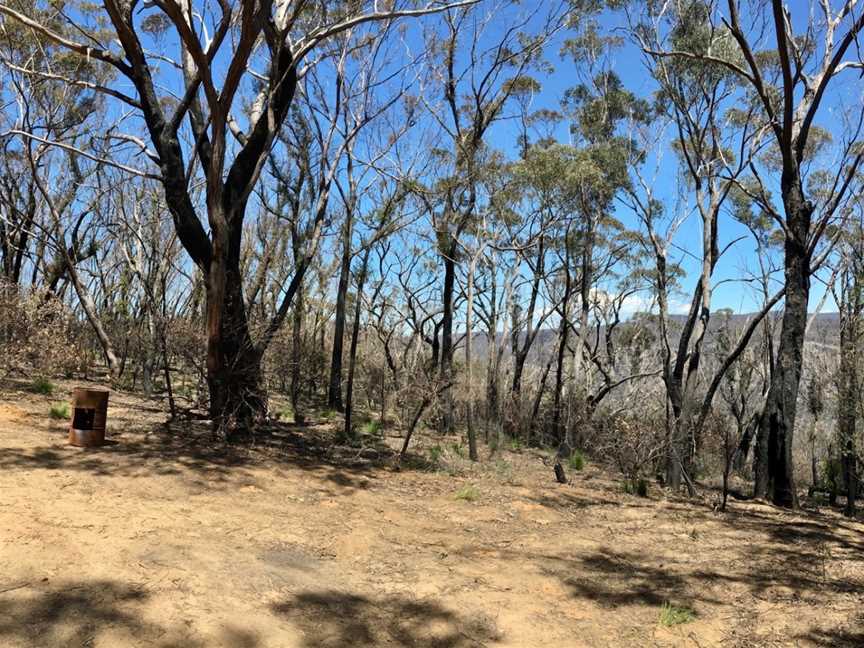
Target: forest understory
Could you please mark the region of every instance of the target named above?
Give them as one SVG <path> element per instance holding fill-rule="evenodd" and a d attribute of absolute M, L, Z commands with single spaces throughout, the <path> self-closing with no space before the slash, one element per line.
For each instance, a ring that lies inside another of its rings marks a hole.
<path fill-rule="evenodd" d="M 111 647 L 120 646 L 260 648 L 371 646 L 463 647 L 606 646 L 858 646 L 864 644 L 864 525 L 807 500 L 797 513 L 756 502 L 732 501 L 726 513 L 715 512 L 716 493 L 703 483 L 698 499 L 676 498 L 652 482 L 646 499 L 623 492 L 621 477 L 589 461 L 582 470 L 568 470 L 569 484 L 556 484 L 549 455 L 534 449 L 503 449 L 476 465 L 466 459 L 458 438 L 438 438 L 427 432 L 400 469 L 395 460 L 399 438 L 365 436 L 359 448 L 335 445 L 336 420 L 311 414 L 303 427 L 277 423 L 252 445 L 214 447 L 207 425 L 193 422 L 166 424 L 160 404 L 124 392 L 111 393 L 108 446 L 85 450 L 66 445 L 66 421 L 51 421 L 44 413 L 51 400 L 13 384 L 4 386 L 0 417 L 0 640 L 3 647 Z"/>

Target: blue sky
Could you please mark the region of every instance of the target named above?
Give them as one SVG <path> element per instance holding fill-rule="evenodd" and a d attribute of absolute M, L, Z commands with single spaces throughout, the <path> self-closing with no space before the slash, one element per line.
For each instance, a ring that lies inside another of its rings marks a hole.
<path fill-rule="evenodd" d="M 744 278 L 758 271 L 755 244 L 747 229 L 725 213 L 721 218 L 719 234 L 721 249 L 738 238 L 744 239 L 730 247 L 720 259 L 715 270 L 713 309 L 730 308 L 737 312 L 749 312 L 758 309 L 760 297 Z M 608 33 L 614 32 L 623 37 L 623 45 L 610 54 L 610 67 L 621 79 L 627 89 L 641 97 L 650 97 L 656 87 L 645 66 L 641 53 L 623 32 L 627 20 L 621 13 L 605 13 L 599 21 Z M 678 231 L 670 258 L 681 263 L 687 275 L 682 281 L 682 293 L 672 298 L 672 309 L 681 312 L 685 311 L 699 274 L 701 253 L 701 230 L 696 213 L 692 213 Z M 561 58 L 558 53 L 562 43 L 570 34 L 563 31 L 547 49 L 547 57 L 556 69 L 553 74 L 538 77 L 543 89 L 535 96 L 533 108 L 557 108 L 566 90 L 580 82 L 577 69 L 571 60 Z M 846 106 L 860 104 L 862 86 L 855 73 L 849 72 L 833 81 L 816 122 L 840 139 L 838 115 L 845 111 Z M 667 150 L 657 171 L 654 189 L 670 210 L 676 203 L 680 179 L 678 164 L 673 155 Z M 490 145 L 513 152 L 517 131 L 516 124 L 504 122 L 498 125 L 490 138 Z M 824 285 L 814 277 L 811 293 L 811 310 L 816 310 L 825 292 Z M 627 226 L 637 229 L 640 225 L 628 209 L 619 206 L 617 216 Z M 562 123 L 557 132 L 558 140 L 567 142 L 567 125 Z M 634 311 L 651 301 L 650 296 L 646 294 L 642 300 L 634 300 Z M 808 3 L 791 3 L 801 16 L 800 8 L 805 8 L 805 16 L 809 14 Z M 830 294 L 822 311 L 836 310 Z M 782 269 L 782 250 L 775 254 L 775 261 Z M 782 280 L 782 272 L 775 274 L 777 288 Z M 773 47 L 771 40 L 762 44 L 764 48 Z M 501 19 L 501 28 L 507 21 Z"/>
<path fill-rule="evenodd" d="M 720 224 L 720 248 L 740 237 L 746 237 L 734 246 L 720 259 L 715 274 L 714 309 L 730 308 L 737 312 L 750 312 L 758 306 L 757 295 L 741 278 L 757 268 L 753 242 L 746 229 L 726 215 Z M 610 66 L 630 91 L 641 97 L 650 97 L 655 87 L 643 63 L 642 55 L 621 29 L 627 24 L 621 13 L 606 13 L 600 20 L 602 27 L 609 32 L 617 31 L 623 38 L 624 44 L 610 55 Z M 577 69 L 571 60 L 560 58 L 558 54 L 564 39 L 571 35 L 563 30 L 547 48 L 547 58 L 555 67 L 552 74 L 538 76 L 542 88 L 535 98 L 533 108 L 557 108 L 566 90 L 580 82 Z M 689 296 L 698 275 L 701 252 L 701 232 L 696 218 L 693 214 L 678 231 L 670 258 L 681 263 L 687 274 L 682 283 L 682 294 L 673 297 L 673 310 L 681 312 L 689 302 Z M 824 126 L 840 123 L 834 116 L 846 106 L 861 101 L 861 85 L 854 73 L 839 79 L 830 87 L 829 98 L 818 121 Z M 676 202 L 680 180 L 677 162 L 668 151 L 656 177 L 655 189 L 658 196 L 671 208 Z M 492 130 L 489 137 L 489 145 L 514 154 L 517 132 L 516 124 L 504 120 Z M 429 17 L 415 21 L 408 20 L 408 41 L 416 52 L 422 51 L 421 33 L 423 26 L 438 21 L 439 17 Z M 493 34 L 506 28 L 514 14 L 496 14 L 489 31 Z M 629 210 L 619 206 L 617 216 L 627 227 L 638 228 L 639 224 Z M 176 92 L 179 88 L 179 79 L 169 74 L 160 75 L 160 81 Z M 825 290 L 818 281 L 814 281 L 810 306 L 815 306 Z M 560 141 L 567 142 L 567 124 L 561 124 L 557 133 Z M 172 53 L 176 52 L 176 43 L 170 34 L 163 43 Z M 646 294 L 643 303 L 634 300 L 632 310 L 640 310 L 650 299 Z M 494 5 L 494 0 L 481 4 L 479 12 L 489 11 Z M 117 85 L 126 91 L 132 91 L 127 82 L 119 78 Z M 537 6 L 523 3 L 516 11 L 529 11 Z M 793 3 L 793 9 L 806 8 L 810 3 Z M 834 305 L 829 301 L 827 308 L 832 311 Z M 337 200 L 332 205 L 338 210 Z"/>

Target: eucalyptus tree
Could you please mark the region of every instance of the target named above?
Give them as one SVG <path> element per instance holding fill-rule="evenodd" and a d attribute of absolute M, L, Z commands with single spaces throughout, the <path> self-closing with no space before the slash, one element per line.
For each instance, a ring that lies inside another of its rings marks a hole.
<path fill-rule="evenodd" d="M 454 10 L 446 13 L 443 30 L 428 32 L 427 48 L 434 56 L 433 81 L 441 100 L 439 104 L 430 106 L 430 114 L 441 129 L 443 143 L 438 149 L 441 159 L 440 178 L 428 197 L 428 205 L 438 252 L 443 267 L 440 371 L 442 384 L 453 383 L 454 336 L 453 331 L 457 273 L 456 268 L 460 255 L 460 238 L 474 218 L 483 198 L 480 183 L 484 158 L 488 160 L 487 138 L 494 125 L 505 117 L 505 109 L 516 93 L 538 85 L 529 72 L 541 62 L 542 52 L 550 38 L 567 24 L 570 8 L 567 2 L 538 3 L 520 12 L 522 3 L 512 0 L 502 0 L 491 6 L 481 6 Z M 447 388 L 442 393 L 442 430 L 449 433 L 454 428 L 453 389 Z M 505 29 L 498 31 L 494 28 L 505 14 L 509 19 Z"/>
<path fill-rule="evenodd" d="M 353 92 L 342 97 L 345 108 L 340 114 L 341 129 L 352 136 L 347 138 L 341 175 L 333 179 L 341 201 L 339 276 L 336 292 L 327 404 L 338 411 L 343 411 L 343 351 L 347 314 L 347 302 L 351 265 L 357 256 L 365 253 L 366 244 L 356 245 L 356 237 L 364 238 L 363 226 L 358 233 L 357 220 L 364 206 L 375 186 L 395 184 L 401 194 L 416 183 L 413 179 L 419 162 L 427 158 L 421 143 L 408 136 L 418 120 L 414 70 L 420 61 L 408 57 L 397 65 L 392 64 L 400 53 L 380 40 L 352 52 L 352 58 L 360 73 Z M 386 220 L 378 227 L 382 235 L 392 233 L 390 221 Z M 375 117 L 375 124 L 358 131 Z M 389 205 L 389 198 L 381 206 Z"/>
<path fill-rule="evenodd" d="M 77 35 L 63 34 L 40 14 L 29 15 L 6 4 L 0 5 L 0 13 L 37 35 L 86 61 L 110 68 L 120 81 L 94 87 L 118 103 L 117 110 L 132 110 L 143 119 L 152 150 L 134 132 L 128 140 L 137 142 L 158 171 L 150 173 L 162 184 L 181 244 L 206 278 L 207 368 L 211 415 L 217 428 L 228 434 L 247 428 L 267 410 L 261 383 L 261 357 L 289 311 L 296 290 L 287 289 L 275 314 L 257 342 L 251 338 L 239 262 L 246 210 L 263 167 L 295 97 L 299 80 L 317 63 L 314 55 L 320 44 L 343 32 L 375 38 L 371 23 L 391 21 L 402 16 L 416 16 L 448 10 L 449 5 L 435 4 L 414 8 L 396 3 L 381 11 L 376 3 L 283 1 L 272 3 L 245 0 L 236 4 L 162 0 L 145 5 L 105 0 L 98 19 L 107 19 L 111 40 L 95 32 L 95 21 L 82 15 L 73 21 Z M 206 228 L 190 192 L 199 177 L 205 186 Z M 174 37 L 155 41 L 144 30 L 172 31 Z M 175 96 L 159 91 L 168 87 L 181 88 Z M 136 96 L 125 93 L 130 83 Z"/>
<path fill-rule="evenodd" d="M 52 78 L 28 75 L 12 61 L 13 54 L 6 51 L 8 91 L 17 110 L 6 136 L 16 137 L 15 156 L 20 165 L 7 167 L 7 173 L 17 167 L 22 174 L 22 186 L 33 193 L 26 198 L 26 208 L 12 194 L 3 218 L 6 244 L 17 234 L 14 244 L 23 246 L 22 253 L 26 250 L 29 236 L 37 240 L 36 253 L 31 256 L 34 283 L 40 275 L 50 294 L 62 296 L 67 280 L 76 294 L 80 305 L 98 340 L 111 376 L 116 377 L 122 369 L 113 342 L 100 315 L 82 267 L 83 263 L 97 255 L 100 240 L 104 235 L 97 208 L 107 193 L 115 189 L 112 181 L 106 178 L 101 160 L 111 146 L 111 132 L 97 139 L 90 134 L 97 124 L 93 111 L 105 106 L 102 97 L 90 89 L 61 83 Z M 41 56 L 32 58 L 52 66 L 58 54 L 50 49 Z M 12 273 L 20 278 L 20 257 L 11 264 Z M 85 65 L 81 75 L 85 76 L 89 70 Z"/>
<path fill-rule="evenodd" d="M 856 0 L 846 0 L 836 10 L 830 2 L 820 2 L 814 10 L 791 10 L 780 0 L 750 6 L 747 14 L 742 14 L 739 0 L 727 0 L 724 12 L 712 3 L 705 19 L 712 25 L 722 25 L 735 44 L 731 52 L 686 47 L 656 51 L 656 55 L 722 67 L 733 73 L 741 85 L 741 102 L 751 105 L 773 153 L 770 165 L 752 165 L 749 170 L 758 184 L 754 196 L 784 231 L 785 306 L 776 363 L 759 428 L 760 442 L 766 446 L 767 461 L 757 465 L 755 495 L 770 498 L 779 506 L 798 507 L 793 468 L 792 451 L 811 279 L 823 234 L 849 196 L 864 150 L 858 143 L 864 112 L 854 108 L 850 130 L 833 147 L 832 155 L 818 155 L 827 138 L 817 119 L 831 104 L 829 89 L 837 93 L 838 79 L 864 65 L 858 56 L 857 42 L 864 25 L 864 14 L 856 10 Z M 821 200 L 813 195 L 807 180 L 824 169 L 831 189 Z M 779 185 L 779 205 L 769 197 L 769 187 Z M 766 172 L 779 176 L 769 181 Z"/>
<path fill-rule="evenodd" d="M 578 340 L 574 360 L 578 365 L 573 371 L 582 375 L 582 401 L 586 408 L 580 415 L 586 422 L 590 417 L 590 409 L 600 401 L 592 393 L 591 377 L 593 366 L 603 369 L 596 361 L 596 350 L 589 347 L 590 324 L 589 319 L 601 286 L 612 289 L 610 281 L 618 264 L 629 256 L 628 243 L 621 238 L 625 228 L 615 215 L 616 199 L 630 187 L 630 168 L 639 162 L 643 154 L 630 134 L 637 124 L 645 124 L 650 118 L 650 105 L 626 89 L 617 75 L 607 70 L 599 70 L 587 81 L 570 89 L 565 96 L 564 111 L 570 122 L 571 140 L 575 149 L 573 186 L 574 200 L 573 256 L 578 274 L 577 284 L 579 301 Z M 589 71 L 596 65 L 589 59 Z M 610 379 L 607 372 L 604 379 L 608 386 Z"/>
<path fill-rule="evenodd" d="M 53 290 L 60 289 L 67 277 L 63 257 L 46 239 L 53 231 L 31 162 L 35 162 L 35 171 L 52 189 L 56 178 L 59 183 L 70 176 L 59 170 L 68 161 L 62 156 L 50 156 L 44 141 L 51 137 L 69 146 L 82 143 L 95 124 L 94 113 L 105 107 L 94 87 L 109 80 L 112 72 L 102 70 L 92 62 L 69 54 L 61 47 L 33 33 L 29 28 L 13 21 L 0 23 L 0 59 L 5 73 L 0 88 L 3 104 L 0 127 L 3 164 L 0 174 L 0 272 L 7 283 L 19 284 L 28 269 L 32 284 L 41 283 L 40 273 L 49 272 L 44 278 Z M 34 15 L 57 31 L 68 36 L 74 30 L 53 7 L 33 6 Z M 36 159 L 32 160 L 26 143 L 17 136 L 23 133 L 43 141 L 34 141 Z M 64 185 L 62 212 L 76 199 L 69 185 Z M 85 256 L 86 244 L 67 250 L 74 261 L 79 254 Z M 64 75 L 74 75 L 76 81 L 72 86 L 63 82 Z M 91 10 L 85 6 L 76 6 L 76 11 L 86 14 Z M 29 74 L 30 66 L 38 66 L 41 74 Z M 70 230 L 77 229 L 75 224 L 66 222 Z M 50 171 L 58 173 L 54 178 L 45 174 Z"/>
<path fill-rule="evenodd" d="M 666 481 L 673 488 L 680 487 L 683 476 L 692 492 L 691 469 L 700 431 L 692 425 L 702 350 L 710 319 L 714 272 L 721 254 L 736 241 L 724 244 L 721 217 L 739 177 L 747 170 L 758 146 L 755 142 L 760 132 L 752 117 L 753 107 L 738 108 L 738 79 L 727 68 L 687 58 L 669 58 L 663 55 L 668 49 L 731 58 L 734 53 L 734 40 L 727 29 L 712 25 L 710 5 L 697 0 L 665 6 L 655 15 L 651 4 L 644 22 L 634 30 L 646 55 L 646 64 L 659 88 L 655 100 L 658 111 L 669 122 L 674 133 L 673 148 L 680 162 L 683 180 L 689 193 L 688 199 L 699 219 L 701 247 L 699 279 L 689 298 L 689 308 L 677 341 L 670 341 L 666 287 L 660 284 L 659 304 L 663 320 L 664 378 L 671 415 L 667 425 Z M 668 264 L 664 257 L 668 252 L 653 229 L 654 223 L 642 209 L 643 219 L 659 270 Z M 682 218 L 675 222 L 679 226 L 686 220 Z"/>
<path fill-rule="evenodd" d="M 839 366 L 837 372 L 837 445 L 846 497 L 845 515 L 855 518 L 858 493 L 860 463 L 858 437 L 858 424 L 862 416 L 861 409 L 862 388 L 861 379 L 862 349 L 862 336 L 864 332 L 864 220 L 859 199 L 855 215 L 849 218 L 846 229 L 839 242 L 838 259 L 839 268 L 838 281 L 832 286 L 834 297 L 840 311 L 840 333 Z"/>

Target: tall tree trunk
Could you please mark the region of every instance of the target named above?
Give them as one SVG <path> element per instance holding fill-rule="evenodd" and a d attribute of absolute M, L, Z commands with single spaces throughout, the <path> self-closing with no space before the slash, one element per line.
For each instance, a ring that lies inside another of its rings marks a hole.
<path fill-rule="evenodd" d="M 353 230 L 353 223 L 352 210 L 348 210 L 343 228 L 342 255 L 340 266 L 340 273 L 337 291 L 334 321 L 334 331 L 327 399 L 328 407 L 335 409 L 340 412 L 344 411 L 342 395 L 342 368 L 347 296 L 350 278 L 351 252 L 351 246 Z"/>
<path fill-rule="evenodd" d="M 840 322 L 840 355 L 838 401 L 838 432 L 842 481 L 846 489 L 846 503 L 844 514 L 850 517 L 855 517 L 858 480 L 857 475 L 857 452 L 855 440 L 857 423 L 860 388 L 859 381 L 859 357 L 858 350 L 861 314 L 860 281 L 859 270 L 854 259 L 852 263 L 853 268 L 845 271 L 841 277 Z"/>
<path fill-rule="evenodd" d="M 301 424 L 303 420 L 300 403 L 301 379 L 302 330 L 303 316 L 304 288 L 302 283 L 298 288 L 292 316 L 292 335 L 291 358 L 290 395 L 295 424 Z"/>
<path fill-rule="evenodd" d="M 208 342 L 207 347 L 207 380 L 210 399 L 210 414 L 216 431 L 227 439 L 249 433 L 256 422 L 266 415 L 267 404 L 261 376 L 261 358 L 251 339 L 243 293 L 239 257 L 239 234 L 228 255 L 222 255 L 216 245 L 206 281 Z"/>
<path fill-rule="evenodd" d="M 785 245 L 785 295 L 786 301 L 780 336 L 777 360 L 760 423 L 759 436 L 759 460 L 756 467 L 755 497 L 770 498 L 775 505 L 797 509 L 798 499 L 795 485 L 792 451 L 797 404 L 802 366 L 810 286 L 810 264 L 807 249 L 813 207 L 803 196 L 799 178 L 785 171 L 781 182 L 788 229 Z"/>
<path fill-rule="evenodd" d="M 86 316 L 96 334 L 106 360 L 111 380 L 119 376 L 121 369 L 114 346 L 98 314 L 96 306 L 89 291 L 80 278 L 73 262 L 69 256 L 65 255 L 67 271 Z"/>
<path fill-rule="evenodd" d="M 359 334 L 362 302 L 362 293 L 366 279 L 368 263 L 371 247 L 366 247 L 357 280 L 357 291 L 355 299 L 354 319 L 352 329 L 349 353 L 349 363 L 346 390 L 345 412 L 343 436 L 346 440 L 354 438 L 353 421 L 353 390 Z"/>
<path fill-rule="evenodd" d="M 559 331 L 559 341 L 556 357 L 556 366 L 553 411 L 553 418 L 551 427 L 555 443 L 559 446 L 565 442 L 565 428 L 562 414 L 563 402 L 564 368 L 569 330 L 567 302 L 569 301 L 569 290 L 565 290 L 564 304 Z M 569 285 L 569 271 L 566 284 Z"/>
<path fill-rule="evenodd" d="M 455 280 L 455 264 L 456 244 L 454 240 L 447 247 L 443 255 L 444 271 L 444 277 L 442 298 L 443 302 L 441 349 L 440 354 L 440 377 L 443 385 L 451 385 L 453 378 L 453 327 Z M 441 419 L 441 434 L 451 434 L 454 428 L 454 410 L 452 386 L 448 386 L 441 393 L 442 414 Z"/>
<path fill-rule="evenodd" d="M 471 259 L 467 280 L 466 327 L 466 336 L 465 353 L 467 377 L 467 404 L 466 419 L 469 450 L 469 457 L 471 461 L 478 461 L 479 457 L 477 447 L 476 432 L 474 428 L 473 413 L 474 402 L 473 395 L 472 344 L 473 311 L 474 299 L 474 276 L 476 269 L 477 255 Z"/>
<path fill-rule="evenodd" d="M 491 422 L 499 422 L 499 404 L 498 400 L 499 388 L 499 334 L 498 330 L 497 285 L 494 269 L 490 274 L 490 287 L 489 310 L 486 333 L 487 343 L 487 359 L 485 392 L 486 396 L 485 415 L 485 441 L 489 444 L 489 429 Z"/>
<path fill-rule="evenodd" d="M 855 434 L 857 419 L 857 403 L 858 388 L 857 371 L 853 335 L 848 331 L 842 331 L 852 323 L 847 322 L 841 328 L 840 386 L 839 403 L 839 417 L 838 426 L 842 473 L 847 495 L 844 514 L 853 518 L 855 514 L 857 490 L 857 459 L 855 439 Z"/>

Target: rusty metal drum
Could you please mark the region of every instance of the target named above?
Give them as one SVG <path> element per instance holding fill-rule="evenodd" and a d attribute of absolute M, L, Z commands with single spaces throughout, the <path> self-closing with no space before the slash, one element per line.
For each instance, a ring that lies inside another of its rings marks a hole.
<path fill-rule="evenodd" d="M 102 445 L 105 440 L 109 391 L 104 389 L 74 388 L 72 398 L 72 421 L 69 432 L 69 443 L 74 446 L 85 447 L 93 447 Z"/>

